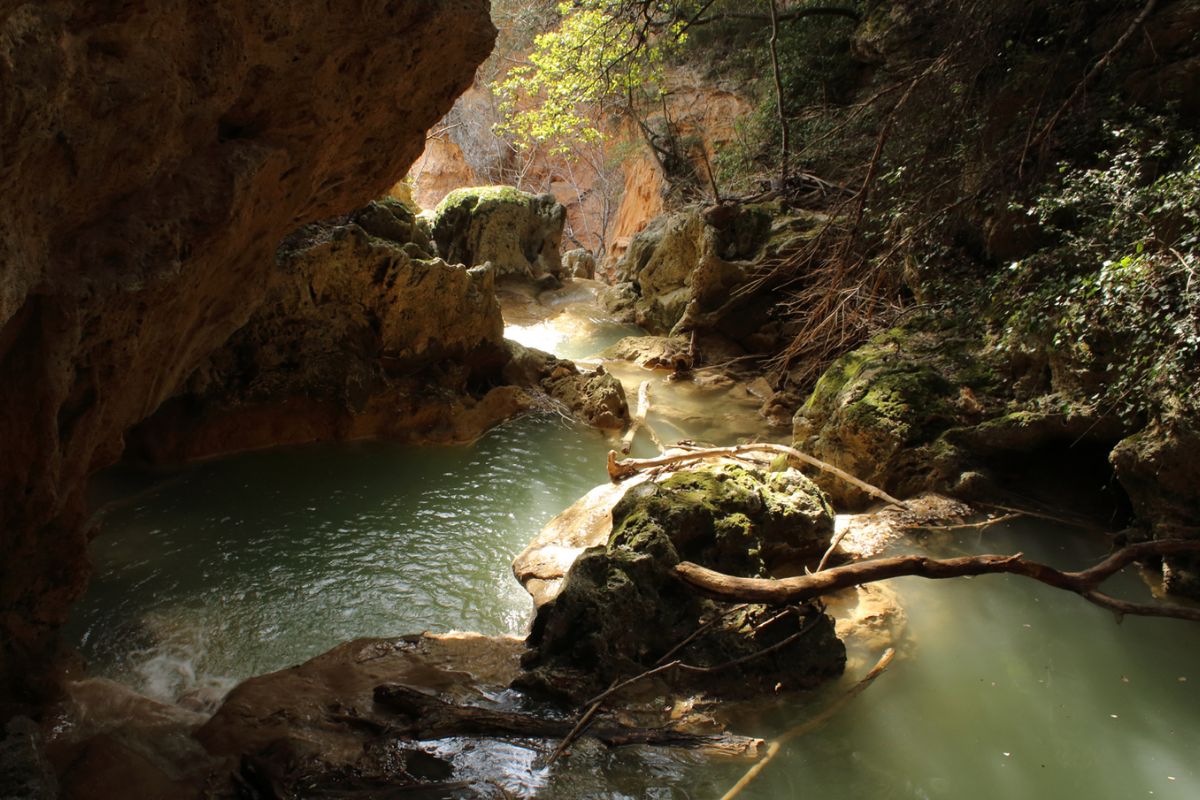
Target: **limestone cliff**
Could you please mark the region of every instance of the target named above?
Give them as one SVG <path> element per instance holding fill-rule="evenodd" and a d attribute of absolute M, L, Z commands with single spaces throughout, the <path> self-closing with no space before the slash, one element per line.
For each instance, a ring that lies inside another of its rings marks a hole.
<path fill-rule="evenodd" d="M 336 9 L 288 0 L 151 4 L 0 0 L 0 345 L 0 552 L 0 695 L 17 696 L 42 679 L 56 629 L 87 578 L 82 492 L 87 475 L 121 453 L 123 431 L 156 409 L 208 354 L 249 318 L 265 291 L 274 251 L 282 237 L 304 223 L 353 208 L 392 185 L 422 149 L 425 131 L 448 110 L 490 48 L 495 34 L 482 0 L 423 0 L 346 3 Z"/>

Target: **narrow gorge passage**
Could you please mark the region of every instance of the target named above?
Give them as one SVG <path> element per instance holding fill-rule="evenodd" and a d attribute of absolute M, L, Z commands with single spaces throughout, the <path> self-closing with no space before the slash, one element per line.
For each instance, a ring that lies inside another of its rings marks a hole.
<path fill-rule="evenodd" d="M 752 9 L 735 0 L 369 0 L 341 5 L 282 0 L 175 3 L 0 0 L 0 800 L 383 800 L 892 798 L 906 800 L 1200 797 L 1200 624 L 1114 613 L 1019 575 L 991 574 L 933 582 L 906 575 L 781 604 L 731 603 L 679 578 L 681 564 L 766 582 L 844 564 L 811 580 L 872 572 L 871 560 L 1022 558 L 1074 572 L 1119 549 L 1140 554 L 1103 585 L 1117 602 L 1193 607 L 1200 592 L 1200 93 L 1200 0 L 930 0 L 774 0 Z"/>

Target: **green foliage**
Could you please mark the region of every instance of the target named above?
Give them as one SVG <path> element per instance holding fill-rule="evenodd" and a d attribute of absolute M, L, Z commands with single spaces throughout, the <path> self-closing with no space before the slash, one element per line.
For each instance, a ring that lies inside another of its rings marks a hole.
<path fill-rule="evenodd" d="M 650 37 L 638 21 L 621 14 L 621 4 L 602 0 L 586 0 L 574 4 L 563 2 L 558 7 L 562 19 L 558 28 L 537 36 L 527 64 L 512 68 L 504 79 L 492 84 L 503 119 L 496 127 L 496 133 L 510 139 L 523 150 L 544 145 L 552 155 L 569 156 L 577 144 L 596 143 L 603 138 L 599 125 L 605 114 L 614 104 L 626 103 L 636 95 L 657 93 L 665 57 L 686 39 L 682 20 L 668 21 Z"/>
<path fill-rule="evenodd" d="M 1018 296 L 1003 333 L 1003 341 L 1011 345 L 1040 331 L 1053 330 L 1048 346 L 1071 363 L 1102 374 L 1089 396 L 1104 412 L 1129 417 L 1200 411 L 1200 302 L 1200 148 L 1179 135 L 1157 126 L 1109 128 L 1113 146 L 1090 168 L 1061 167 L 1059 179 L 1027 211 L 1059 239 L 1057 246 L 1013 265 L 993 283 L 1000 297 Z M 1182 154 L 1170 153 L 1173 144 Z"/>
<path fill-rule="evenodd" d="M 801 151 L 818 135 L 820 126 L 829 122 L 828 108 L 849 102 L 858 83 L 860 66 L 852 59 L 850 41 L 856 26 L 853 21 L 843 17 L 819 15 L 780 23 L 779 55 L 785 112 L 791 121 L 795 149 Z M 779 157 L 780 125 L 776 107 L 775 90 L 768 47 L 769 28 L 760 20 L 751 25 L 721 26 L 721 34 L 734 37 L 743 43 L 735 69 L 742 71 L 753 87 L 752 95 L 759 99 L 755 109 L 736 122 L 736 138 L 717 153 L 716 163 L 722 184 L 734 192 L 750 190 L 756 178 L 775 173 Z M 805 154 L 807 163 L 819 158 L 819 147 Z M 844 3 L 849 9 L 857 4 Z"/>

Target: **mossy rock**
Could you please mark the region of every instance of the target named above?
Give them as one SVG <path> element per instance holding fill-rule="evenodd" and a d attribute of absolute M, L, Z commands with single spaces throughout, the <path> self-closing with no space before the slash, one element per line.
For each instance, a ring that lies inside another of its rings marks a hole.
<path fill-rule="evenodd" d="M 655 334 L 681 335 L 692 331 L 716 333 L 748 352 L 768 352 L 777 349 L 786 335 L 775 313 L 778 297 L 766 286 L 754 291 L 742 292 L 755 277 L 767 272 L 767 262 L 784 256 L 806 243 L 826 219 L 815 212 L 784 212 L 777 206 L 724 204 L 705 208 L 697 206 L 654 219 L 633 240 L 616 267 L 618 279 L 632 288 L 611 298 L 610 308 Z"/>
<path fill-rule="evenodd" d="M 359 226 L 371 236 L 406 246 L 409 253 L 415 257 L 432 258 L 433 254 L 429 231 L 425 222 L 415 214 L 413 210 L 399 199 L 389 197 L 373 202 L 351 214 L 349 220 Z M 415 246 L 415 251 L 410 246 Z"/>
<path fill-rule="evenodd" d="M 613 529 L 607 545 L 587 549 L 569 570 L 559 595 L 539 609 L 531 631 L 522 687 L 580 702 L 616 680 L 645 670 L 708 619 L 720 614 L 725 607 L 706 599 L 675 577 L 672 567 L 686 559 L 733 575 L 764 576 L 780 564 L 818 558 L 828 546 L 833 528 L 833 512 L 821 490 L 794 469 L 770 473 L 722 463 L 681 472 L 660 483 L 646 483 L 631 489 L 613 510 Z M 828 617 L 815 611 L 805 619 L 794 615 L 753 633 L 747 624 L 769 613 L 763 606 L 749 606 L 743 613 L 730 616 L 679 654 L 688 664 L 719 665 L 771 645 L 805 627 L 808 633 L 776 653 L 712 675 L 679 674 L 673 679 L 679 687 L 724 696 L 743 696 L 784 688 L 806 688 L 841 673 L 846 655 Z"/>
<path fill-rule="evenodd" d="M 955 331 L 918 318 L 906 326 L 881 332 L 859 348 L 839 358 L 825 371 L 805 404 L 796 413 L 792 424 L 795 446 L 889 492 L 903 495 L 930 488 L 944 488 L 956 478 L 963 456 L 955 445 L 941 437 L 948 431 L 973 426 L 995 414 L 1004 406 L 1003 378 L 981 351 L 983 347 L 955 337 Z M 871 498 L 855 488 L 828 476 L 817 476 L 817 480 L 839 506 L 852 507 L 866 505 Z"/>
<path fill-rule="evenodd" d="M 1154 423 L 1117 444 L 1110 457 L 1118 478 L 1128 494 L 1138 517 L 1145 522 L 1146 533 L 1153 538 L 1200 538 L 1200 422 L 1185 418 L 1170 418 Z M 1173 556 L 1162 559 L 1164 586 L 1168 591 L 1200 600 L 1200 556 Z"/>
<path fill-rule="evenodd" d="M 562 271 L 560 248 L 565 217 L 565 208 L 550 195 L 532 195 L 508 186 L 490 186 L 459 189 L 447 195 L 432 213 L 432 235 L 440 255 L 449 262 L 476 266 L 490 262 L 498 275 L 514 274 L 529 277 L 537 277 L 548 274 L 558 276 Z"/>

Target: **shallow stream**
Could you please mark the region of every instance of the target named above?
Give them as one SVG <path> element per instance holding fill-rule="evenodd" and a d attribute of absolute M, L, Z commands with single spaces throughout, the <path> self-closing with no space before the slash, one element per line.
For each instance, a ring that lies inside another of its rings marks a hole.
<path fill-rule="evenodd" d="M 96 484 L 97 497 L 111 501 L 92 549 L 96 574 L 67 631 L 95 672 L 170 701 L 193 692 L 222 692 L 244 677 L 298 663 L 350 638 L 457 629 L 521 634 L 531 605 L 509 570 L 511 560 L 547 520 L 605 478 L 606 437 L 551 415 L 510 421 L 470 446 L 418 448 L 381 443 L 324 445 L 241 455 L 162 474 L 111 472 Z M 1132 617 L 1117 625 L 1112 615 L 1068 594 L 1017 577 L 989 576 L 938 582 L 909 578 L 892 582 L 908 614 L 908 636 L 890 670 L 824 727 L 791 742 L 741 798 L 1187 798 L 1200 796 L 1200 625 Z M 536 766 L 537 751 L 521 743 L 482 748 L 478 759 L 508 765 L 507 788 L 519 797 L 716 798 L 737 780 L 747 765 L 706 763 L 691 753 L 604 749 L 585 743 L 550 772 Z M 653 377 L 664 437 L 690 436 L 723 444 L 753 433 L 755 399 L 737 387 L 673 386 Z M 1106 546 L 1094 537 L 1044 523 L 1012 523 L 979 533 L 943 535 L 926 543 L 937 553 L 1015 552 L 1072 569 L 1098 560 Z M 586 303 L 509 330 L 511 337 L 576 358 L 595 352 L 629 330 L 604 321 Z M 737 718 L 737 732 L 772 737 L 817 711 L 859 677 L 876 654 L 858 653 L 842 683 L 807 697 L 781 699 Z M 1143 598 L 1147 591 L 1135 574 L 1123 574 L 1113 592 Z M 616 370 L 633 396 L 639 375 L 628 366 Z"/>

